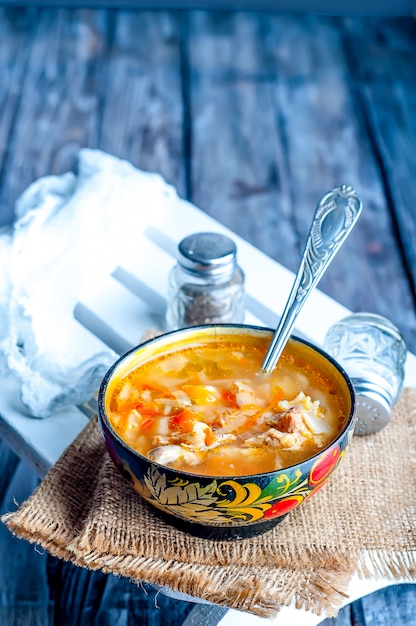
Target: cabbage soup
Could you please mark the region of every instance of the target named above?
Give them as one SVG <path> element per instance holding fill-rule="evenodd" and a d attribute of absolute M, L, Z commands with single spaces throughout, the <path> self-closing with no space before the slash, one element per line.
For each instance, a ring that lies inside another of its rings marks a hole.
<path fill-rule="evenodd" d="M 269 344 L 269 337 L 233 333 L 195 342 L 192 346 L 178 344 L 172 351 L 167 350 L 114 376 L 106 394 L 106 410 L 110 424 L 121 439 L 138 453 L 160 464 L 192 473 L 213 476 L 239 476 L 270 472 L 296 464 L 314 455 L 330 444 L 343 429 L 349 409 L 329 371 L 323 371 L 319 358 L 313 361 L 309 358 L 307 346 L 290 340 L 274 371 L 266 378 L 259 371 Z"/>

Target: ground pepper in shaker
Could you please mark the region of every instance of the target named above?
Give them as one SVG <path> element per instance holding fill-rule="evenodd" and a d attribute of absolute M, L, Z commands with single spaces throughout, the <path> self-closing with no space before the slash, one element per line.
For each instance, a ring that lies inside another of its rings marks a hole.
<path fill-rule="evenodd" d="M 227 236 L 217 233 L 204 232 L 190 235 L 179 243 L 177 261 L 169 276 L 168 305 L 166 318 L 169 329 L 175 329 L 209 323 L 240 323 L 244 321 L 244 273 L 238 265 L 236 258 L 237 251 L 235 243 Z"/>
<path fill-rule="evenodd" d="M 399 400 L 403 388 L 404 372 L 407 350 L 403 336 L 397 327 L 385 317 L 369 313 L 355 313 L 337 322 L 328 330 L 324 342 L 324 349 L 342 365 L 350 377 L 356 393 L 357 419 L 354 435 L 368 435 L 379 431 L 390 422 L 392 406 Z"/>

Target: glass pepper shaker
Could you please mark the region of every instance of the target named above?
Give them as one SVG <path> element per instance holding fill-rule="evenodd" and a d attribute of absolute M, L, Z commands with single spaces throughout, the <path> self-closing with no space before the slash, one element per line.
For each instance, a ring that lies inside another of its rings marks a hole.
<path fill-rule="evenodd" d="M 204 232 L 190 235 L 179 243 L 177 261 L 169 276 L 168 303 L 166 319 L 169 329 L 175 329 L 209 323 L 240 323 L 244 321 L 244 273 L 238 265 L 236 258 L 237 249 L 235 243 L 227 236 L 217 233 Z"/>
<path fill-rule="evenodd" d="M 342 365 L 350 377 L 356 393 L 357 407 L 356 427 L 354 431 L 355 435 L 368 435 L 379 431 L 390 422 L 392 406 L 399 400 L 403 388 L 404 372 L 407 350 L 404 338 L 398 328 L 388 319 L 379 315 L 368 313 L 355 313 L 334 324 L 328 331 L 324 341 L 324 349 Z"/>

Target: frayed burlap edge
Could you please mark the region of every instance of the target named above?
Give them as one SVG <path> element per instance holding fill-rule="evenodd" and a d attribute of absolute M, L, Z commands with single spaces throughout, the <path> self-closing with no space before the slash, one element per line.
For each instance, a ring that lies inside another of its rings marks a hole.
<path fill-rule="evenodd" d="M 88 449 L 78 440 L 70 447 L 71 463 L 84 463 L 87 456 L 97 459 L 96 473 L 90 478 L 84 503 L 74 502 L 76 490 L 71 491 L 71 479 L 65 486 L 65 497 L 76 512 L 74 518 L 80 527 L 71 528 L 55 519 L 45 520 L 43 512 L 36 508 L 37 490 L 17 512 L 5 515 L 2 519 L 15 534 L 41 546 L 56 556 L 69 560 L 78 565 L 129 577 L 133 580 L 154 583 L 228 607 L 251 612 L 261 616 L 272 616 L 283 606 L 293 605 L 320 614 L 335 615 L 343 601 L 354 568 L 361 577 L 380 576 L 389 579 L 414 579 L 416 560 L 412 545 L 403 545 L 393 552 L 387 549 L 367 550 L 365 554 L 345 549 L 337 552 L 335 561 L 332 554 L 326 553 L 326 560 L 321 558 L 328 546 L 312 544 L 293 551 L 294 545 L 290 546 L 292 556 L 291 563 L 287 563 L 287 550 L 280 551 L 280 564 L 248 566 L 238 560 L 220 565 L 194 562 L 182 562 L 178 559 L 158 558 L 132 554 L 111 554 L 96 548 L 88 551 L 78 540 L 90 513 L 101 470 L 108 461 L 102 457 L 102 444 L 99 440 L 87 441 Z M 406 428 L 413 451 L 416 449 L 416 390 L 406 390 L 401 409 L 407 420 Z M 403 467 L 413 483 L 416 475 L 416 459 L 414 454 L 402 459 Z M 59 473 L 66 464 L 63 456 L 51 471 Z M 298 516 L 295 521 L 301 538 L 305 521 Z M 45 489 L 46 478 L 38 489 Z M 307 519 L 307 502 L 303 508 Z M 336 475 L 329 484 L 336 484 Z M 231 542 L 230 551 L 237 544 Z M 367 445 L 362 441 L 355 446 Z M 298 553 L 302 558 L 296 563 Z M 311 567 L 310 559 L 317 567 Z"/>
<path fill-rule="evenodd" d="M 30 511 L 30 507 L 25 509 L 24 520 L 20 518 L 21 509 L 14 513 L 5 514 L 1 519 L 15 535 L 45 549 L 52 555 L 79 566 L 129 578 L 132 582 L 154 584 L 226 607 L 248 612 L 261 617 L 274 617 L 283 606 L 293 606 L 327 617 L 336 616 L 347 595 L 348 585 L 354 569 L 352 565 L 339 571 L 327 568 L 309 567 L 302 570 L 281 567 L 226 565 L 207 565 L 200 563 L 185 563 L 175 560 L 156 559 L 152 557 L 107 554 L 95 550 L 82 554 L 74 552 L 69 547 L 77 529 L 68 534 L 68 529 L 54 522 L 42 527 L 45 521 L 42 513 Z M 30 498 L 36 498 L 36 493 Z"/>
<path fill-rule="evenodd" d="M 121 477 L 106 453 L 96 422 L 91 421 L 77 439 L 64 453 L 32 495 L 17 511 L 7 514 L 2 518 L 12 532 L 19 536 L 24 532 L 41 545 L 51 542 L 68 549 L 70 554 L 106 553 L 125 556 L 158 558 L 162 555 L 164 559 L 191 565 L 249 565 L 255 562 L 257 566 L 288 568 L 302 572 L 306 568 L 310 567 L 349 572 L 357 562 L 358 552 L 325 543 L 307 545 L 308 529 L 308 502 L 303 505 L 305 511 L 294 512 L 280 525 L 263 535 L 249 539 L 235 542 L 198 539 L 172 527 L 155 515 L 153 508 L 135 494 L 128 483 Z M 120 523 L 120 504 L 128 503 L 130 507 L 126 513 L 128 518 L 138 520 L 150 530 L 146 533 L 135 533 L 124 525 L 121 548 L 119 535 L 115 531 Z M 288 543 L 287 536 L 292 526 L 300 529 Z M 81 476 L 82 492 L 74 479 L 76 475 Z M 119 500 L 106 510 L 115 495 Z M 76 471 L 68 475 L 68 467 L 75 467 Z M 111 495 L 106 501 L 105 486 Z M 102 517 L 105 511 L 106 519 Z"/>
<path fill-rule="evenodd" d="M 177 561 L 131 556 L 118 556 L 93 552 L 83 555 L 77 555 L 70 551 L 63 543 L 34 536 L 31 532 L 20 529 L 17 536 L 42 547 L 52 555 L 82 567 L 127 578 L 136 583 L 147 583 L 168 587 L 172 590 L 205 600 L 211 603 L 269 618 L 275 617 L 281 608 L 291 606 L 328 617 L 335 617 L 348 595 L 348 587 L 353 571 L 338 571 L 315 568 L 305 568 L 302 573 L 285 568 L 255 567 L 230 565 L 226 566 L 208 566 L 201 564 L 188 565 Z M 13 514 L 6 514 L 3 519 L 13 532 L 13 524 L 6 519 Z"/>
<path fill-rule="evenodd" d="M 100 469 L 108 462 L 107 455 L 102 456 L 101 443 L 87 437 L 81 445 L 78 438 L 67 453 L 79 468 L 88 461 L 97 469 L 86 486 L 88 490 L 84 501 L 75 498 L 76 490 L 71 477 L 62 487 L 73 514 L 74 525 L 70 526 L 58 519 L 45 519 L 44 510 L 38 506 L 39 491 L 44 499 L 53 496 L 49 491 L 49 481 L 45 478 L 29 499 L 16 512 L 3 515 L 2 520 L 15 535 L 43 548 L 52 555 L 82 567 L 126 577 L 137 583 L 152 583 L 229 608 L 248 612 L 261 617 L 274 617 L 282 607 L 291 605 L 326 616 L 335 616 L 344 599 L 353 568 L 339 570 L 328 568 L 303 568 L 302 572 L 294 568 L 242 565 L 237 562 L 226 565 L 196 563 L 127 554 L 112 554 L 95 549 L 88 552 L 80 552 L 77 538 L 93 507 L 93 495 L 100 480 Z M 50 472 L 59 475 L 66 464 L 65 453 Z M 200 541 L 192 537 L 190 541 Z"/>
<path fill-rule="evenodd" d="M 359 553 L 356 568 L 356 572 L 359 578 L 366 579 L 370 578 L 407 581 L 411 582 L 416 580 L 416 511 L 414 505 L 414 491 L 416 487 L 416 388 L 406 388 L 402 394 L 400 402 L 393 411 L 393 426 L 395 418 L 395 413 L 399 411 L 405 417 L 404 421 L 406 428 L 407 442 L 406 440 L 407 451 L 403 442 L 397 441 L 400 450 L 396 450 L 398 457 L 401 461 L 402 472 L 396 475 L 389 469 L 389 460 L 393 452 L 386 447 L 386 481 L 390 480 L 395 487 L 397 495 L 404 495 L 408 502 L 412 503 L 409 508 L 413 513 L 413 519 L 410 515 L 407 521 L 407 531 L 408 535 L 400 548 L 393 551 L 387 548 L 381 549 L 368 549 Z M 391 529 L 387 529 L 386 535 L 395 532 Z M 378 436 L 384 436 L 383 430 Z M 361 443 L 365 445 L 365 437 Z"/>
<path fill-rule="evenodd" d="M 394 581 L 407 581 L 411 582 L 416 580 L 416 551 L 406 550 L 392 554 L 385 550 L 371 550 L 358 556 L 356 568 L 357 575 L 362 579 L 376 578 L 377 579 L 384 579 Z"/>

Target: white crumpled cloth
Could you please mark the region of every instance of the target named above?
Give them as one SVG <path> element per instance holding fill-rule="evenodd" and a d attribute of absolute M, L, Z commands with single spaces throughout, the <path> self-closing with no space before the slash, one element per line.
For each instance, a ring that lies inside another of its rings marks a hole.
<path fill-rule="evenodd" d="M 74 305 L 92 288 L 103 273 L 108 275 L 120 263 L 119 254 L 134 254 L 137 236 L 144 213 L 178 198 L 175 190 L 158 175 L 140 171 L 127 162 L 97 150 L 83 149 L 79 154 L 77 173 L 66 173 L 60 176 L 47 176 L 36 181 L 22 194 L 16 205 L 16 221 L 12 228 L 0 234 L 0 264 L 3 269 L 0 273 L 0 372 L 15 372 L 20 382 L 22 400 L 34 417 L 46 417 L 59 406 L 84 402 L 97 389 L 103 376 L 117 356 L 112 350 L 105 348 L 94 354 L 86 353 L 84 342 L 75 340 L 80 327 L 73 317 Z"/>

